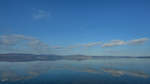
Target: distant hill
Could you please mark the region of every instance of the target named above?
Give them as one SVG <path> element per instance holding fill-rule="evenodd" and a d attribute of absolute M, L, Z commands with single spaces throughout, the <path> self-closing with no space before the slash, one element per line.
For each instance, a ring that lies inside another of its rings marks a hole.
<path fill-rule="evenodd" d="M 121 58 L 141 58 L 139 59 L 144 58 L 150 58 L 150 56 L 140 56 L 136 57 L 130 56 L 92 56 L 78 55 L 68 55 L 64 56 L 58 55 L 41 55 L 29 54 L 25 54 L 19 53 L 21 54 L 15 53 L 10 53 L 6 54 L 0 54 L 0 61 L 16 62 L 20 62 L 31 61 L 49 61 L 64 60 L 79 60 L 77 61 L 92 59 L 106 59 Z"/>

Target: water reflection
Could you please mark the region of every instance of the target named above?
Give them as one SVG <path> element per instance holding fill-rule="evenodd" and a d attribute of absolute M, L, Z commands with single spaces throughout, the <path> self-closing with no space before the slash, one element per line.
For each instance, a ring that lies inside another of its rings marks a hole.
<path fill-rule="evenodd" d="M 120 70 L 108 68 L 103 68 L 103 71 L 111 74 L 112 76 L 119 77 L 123 75 L 135 76 L 136 77 L 148 78 L 149 76 L 149 75 L 143 72 L 139 71 L 130 71 Z"/>
<path fill-rule="evenodd" d="M 23 63 L 18 62 L 14 63 L 8 62 L 0 62 L 0 80 L 2 83 L 5 82 L 14 82 L 18 81 L 27 80 L 39 77 L 44 74 L 50 75 L 54 73 L 54 72 L 65 71 L 69 71 L 67 72 L 68 74 L 72 71 L 73 72 L 79 73 L 77 72 L 88 74 L 89 76 L 92 75 L 100 75 L 102 76 L 108 73 L 114 77 L 128 76 L 142 78 L 146 78 L 146 79 L 150 77 L 149 72 L 145 72 L 148 71 L 150 71 L 150 69 L 145 67 L 143 70 L 140 70 L 136 71 L 131 69 L 133 68 L 128 68 L 131 66 L 119 66 L 116 64 L 118 66 L 115 66 L 115 63 L 118 63 L 114 61 L 114 64 L 110 65 L 108 64 L 113 62 L 106 63 L 108 62 L 100 60 L 92 61 L 88 60 L 90 61 L 81 61 L 83 62 L 75 61 L 50 61 L 26 62 L 21 62 Z M 138 66 L 133 69 L 140 67 L 142 66 Z M 119 67 L 120 69 L 117 68 Z M 148 63 L 147 61 L 146 63 Z M 138 62 L 137 64 L 139 64 Z"/>

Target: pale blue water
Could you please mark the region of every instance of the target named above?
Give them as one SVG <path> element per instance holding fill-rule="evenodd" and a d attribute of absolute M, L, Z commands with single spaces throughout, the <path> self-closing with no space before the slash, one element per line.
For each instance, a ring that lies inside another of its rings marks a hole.
<path fill-rule="evenodd" d="M 48 61 L 42 61 L 24 62 L 0 62 L 0 84 L 150 84 L 150 59 L 129 59 L 125 58 L 127 59 L 108 59 L 90 60 L 78 61 L 68 60 Z"/>

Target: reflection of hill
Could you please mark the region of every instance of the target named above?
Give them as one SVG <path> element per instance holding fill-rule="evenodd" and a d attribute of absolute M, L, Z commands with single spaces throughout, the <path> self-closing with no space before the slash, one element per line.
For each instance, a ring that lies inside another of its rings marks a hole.
<path fill-rule="evenodd" d="M 141 58 L 139 59 L 144 58 L 150 58 L 149 56 L 145 57 L 143 56 L 139 57 L 125 56 L 91 56 L 77 55 L 69 55 L 65 56 L 57 55 L 41 55 L 27 54 L 0 54 L 0 61 L 4 61 L 17 62 L 33 61 L 49 61 L 64 60 L 76 60 L 80 61 L 81 60 L 96 59 L 105 59 L 120 58 Z"/>

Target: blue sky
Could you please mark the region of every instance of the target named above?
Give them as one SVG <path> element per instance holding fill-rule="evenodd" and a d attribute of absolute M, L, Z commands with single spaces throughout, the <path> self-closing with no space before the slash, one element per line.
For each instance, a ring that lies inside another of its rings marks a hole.
<path fill-rule="evenodd" d="M 150 56 L 150 44 L 149 40 L 150 36 L 150 0 L 35 0 L 1 0 L 0 3 L 0 53 L 29 53 L 52 54 L 74 54 L 97 55 L 105 55 L 122 56 L 126 55 L 131 56 Z"/>

